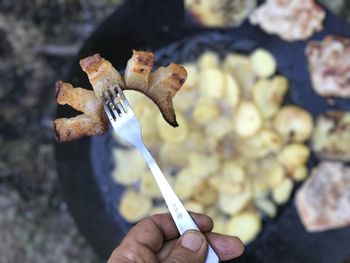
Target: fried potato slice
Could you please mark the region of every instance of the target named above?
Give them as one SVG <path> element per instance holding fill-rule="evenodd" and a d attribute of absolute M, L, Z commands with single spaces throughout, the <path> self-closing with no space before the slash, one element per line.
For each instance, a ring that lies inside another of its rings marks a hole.
<path fill-rule="evenodd" d="M 140 188 L 139 190 L 142 195 L 152 198 L 162 198 L 162 195 L 156 182 L 153 176 L 149 170 L 145 170 L 145 171 L 141 176 L 140 184 Z"/>
<path fill-rule="evenodd" d="M 192 197 L 194 200 L 195 201 L 203 205 L 207 206 L 215 204 L 217 200 L 217 196 L 218 196 L 217 192 L 214 188 L 210 186 L 207 181 L 202 181 L 200 184 L 194 187 Z"/>
<path fill-rule="evenodd" d="M 224 98 L 233 109 L 238 104 L 240 97 L 240 89 L 238 83 L 232 74 L 227 73 L 229 72 L 224 72 L 224 88 L 225 86 Z"/>
<path fill-rule="evenodd" d="M 219 98 L 223 97 L 225 90 L 225 80 L 224 75 L 222 70 L 221 70 L 217 67 L 206 67 L 202 69 L 201 68 L 199 75 L 199 88 L 200 92 L 204 97 L 215 98 Z"/>
<path fill-rule="evenodd" d="M 135 148 L 127 149 L 123 150 L 118 148 L 113 151 L 113 156 L 116 163 L 114 170 L 112 172 L 112 177 L 117 183 L 125 186 L 129 186 L 135 183 L 140 179 L 141 175 L 145 173 L 146 169 L 147 169 L 145 161 L 142 156 L 140 152 Z"/>
<path fill-rule="evenodd" d="M 249 184 L 245 184 L 242 191 L 240 193 L 232 195 L 228 194 L 222 193 L 219 194 L 218 205 L 220 210 L 225 214 L 229 215 L 233 215 L 238 213 L 242 210 L 243 210 L 246 205 L 252 200 L 252 192 L 251 188 Z"/>
<path fill-rule="evenodd" d="M 259 198 L 255 200 L 255 204 L 258 210 L 262 212 L 264 214 L 270 217 L 270 218 L 274 218 L 275 217 L 277 213 L 277 209 L 275 204 L 270 200 L 266 198 Z"/>
<path fill-rule="evenodd" d="M 289 144 L 285 146 L 277 156 L 278 161 L 283 165 L 288 173 L 291 173 L 295 168 L 305 164 L 309 158 L 310 154 L 310 150 L 306 145 L 298 143 L 292 143 L 294 144 Z"/>
<path fill-rule="evenodd" d="M 128 222 L 132 223 L 136 222 L 140 220 L 148 215 L 152 208 L 152 203 L 151 199 L 146 197 L 139 194 L 134 190 L 133 189 L 130 189 L 126 190 L 121 200 L 119 207 L 119 211 L 122 217 Z"/>
<path fill-rule="evenodd" d="M 277 68 L 277 63 L 274 57 L 268 50 L 260 48 L 256 48 L 250 56 L 251 61 L 252 65 L 253 71 L 258 77 L 265 78 L 269 77 L 275 73 Z"/>
<path fill-rule="evenodd" d="M 233 131 L 232 122 L 228 117 L 225 117 L 221 116 L 219 117 L 214 119 L 210 122 L 205 125 L 205 132 L 208 138 L 209 137 L 218 140 L 220 140 L 231 133 Z"/>
<path fill-rule="evenodd" d="M 150 216 L 160 214 L 169 213 L 169 211 L 167 207 L 165 206 L 153 206 L 149 213 L 149 215 L 152 215 Z"/>
<path fill-rule="evenodd" d="M 225 58 L 222 65 L 223 69 L 232 74 L 236 80 L 242 92 L 242 97 L 246 99 L 251 98 L 252 87 L 255 81 L 256 77 L 253 71 L 253 67 L 251 61 L 247 56 L 239 54 L 233 53 L 229 53 Z"/>
<path fill-rule="evenodd" d="M 198 177 L 199 176 L 194 176 L 192 169 L 187 167 L 187 168 L 182 169 L 177 175 L 174 187 L 174 190 L 180 199 L 183 200 L 189 199 L 192 195 L 193 193 L 193 189 L 197 186 L 202 182 L 202 178 Z"/>
<path fill-rule="evenodd" d="M 159 152 L 159 156 L 160 162 L 164 167 L 168 167 L 174 165 L 183 167 L 188 164 L 188 157 L 184 152 L 184 148 L 183 144 L 173 143 L 169 143 L 165 142 L 161 144 Z"/>
<path fill-rule="evenodd" d="M 283 106 L 273 119 L 273 126 L 276 131 L 287 141 L 304 142 L 310 138 L 313 130 L 313 120 L 311 114 L 305 110 L 299 107 L 292 105 Z"/>
<path fill-rule="evenodd" d="M 191 90 L 195 88 L 198 82 L 198 77 L 199 71 L 196 63 L 187 63 L 183 65 L 183 66 L 187 72 L 187 77 L 185 81 L 181 90 L 186 91 Z"/>
<path fill-rule="evenodd" d="M 219 68 L 219 64 L 220 60 L 218 55 L 217 53 L 210 50 L 206 50 L 208 51 L 204 51 L 199 57 L 197 61 L 197 63 L 200 69 L 211 68 Z"/>
<path fill-rule="evenodd" d="M 204 178 L 214 173 L 219 169 L 220 165 L 220 160 L 218 155 L 210 155 L 198 153 L 194 152 L 196 153 L 190 153 L 188 156 L 189 162 L 189 166 L 193 172 L 193 176 Z"/>
<path fill-rule="evenodd" d="M 270 154 L 278 152 L 282 148 L 283 142 L 280 135 L 272 130 L 268 129 L 263 129 L 252 137 L 238 141 L 235 146 L 237 151 L 244 157 L 254 159 L 261 158 Z"/>
<path fill-rule="evenodd" d="M 288 83 L 287 79 L 283 76 L 278 75 L 269 80 L 264 78 L 259 80 L 254 84 L 253 89 L 253 100 L 254 102 L 265 119 L 271 118 L 278 110 L 281 106 L 285 95 L 288 89 Z"/>
<path fill-rule="evenodd" d="M 210 99 L 202 99 L 197 102 L 197 103 L 192 113 L 193 118 L 198 124 L 203 125 L 207 124 L 208 123 L 220 115 L 220 111 L 219 111 L 218 107 L 214 101 Z"/>
<path fill-rule="evenodd" d="M 303 181 L 307 178 L 308 174 L 308 169 L 306 165 L 301 165 L 294 168 L 289 175 L 294 181 L 299 182 Z"/>
<path fill-rule="evenodd" d="M 187 122 L 185 118 L 182 114 L 178 114 L 177 118 L 179 123 L 181 124 L 179 127 L 175 128 L 170 126 L 166 123 L 164 122 L 163 118 L 159 117 L 157 119 L 157 125 L 159 134 L 162 139 L 167 142 L 172 143 L 179 143 L 185 140 L 186 137 L 188 133 L 188 129 Z"/>
<path fill-rule="evenodd" d="M 204 213 L 204 208 L 203 204 L 200 203 L 195 201 L 189 200 L 188 200 L 184 202 L 184 206 L 186 210 L 197 213 Z"/>
<path fill-rule="evenodd" d="M 241 101 L 239 105 L 238 106 L 237 110 L 234 114 L 234 125 L 235 131 L 240 137 L 244 138 L 252 136 L 258 132 L 261 129 L 263 122 L 261 115 L 255 104 L 249 101 Z"/>
<path fill-rule="evenodd" d="M 293 182 L 290 178 L 286 177 L 272 190 L 272 197 L 274 201 L 278 204 L 283 204 L 287 202 L 290 198 L 293 188 Z"/>
<path fill-rule="evenodd" d="M 239 237 L 244 244 L 248 244 L 249 243 L 255 239 L 261 230 L 262 226 L 262 223 L 260 218 L 257 213 L 246 211 L 248 212 L 243 212 L 235 215 L 228 221 L 226 230 L 228 235 L 237 236 Z"/>
<path fill-rule="evenodd" d="M 275 158 L 270 157 L 265 159 L 260 163 L 260 169 L 262 176 L 264 176 L 267 180 L 268 186 L 272 189 L 278 185 L 286 176 L 286 173 L 283 167 Z"/>
<path fill-rule="evenodd" d="M 222 166 L 220 173 L 209 178 L 209 184 L 218 192 L 230 195 L 238 194 L 244 190 L 245 184 L 245 172 L 241 165 L 236 162 L 232 161 L 226 161 Z"/>

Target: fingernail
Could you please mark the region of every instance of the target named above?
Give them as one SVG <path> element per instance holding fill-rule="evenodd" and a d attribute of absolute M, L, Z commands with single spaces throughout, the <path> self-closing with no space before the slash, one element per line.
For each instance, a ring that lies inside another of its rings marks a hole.
<path fill-rule="evenodd" d="M 181 245 L 186 248 L 192 251 L 197 251 L 201 247 L 203 243 L 203 239 L 202 238 L 198 233 L 194 232 L 188 232 L 186 233 L 185 233 L 181 241 Z"/>

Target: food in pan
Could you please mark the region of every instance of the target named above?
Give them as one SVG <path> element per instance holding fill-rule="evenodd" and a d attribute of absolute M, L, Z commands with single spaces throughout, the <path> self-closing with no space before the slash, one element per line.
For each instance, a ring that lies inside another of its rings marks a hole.
<path fill-rule="evenodd" d="M 258 7 L 249 17 L 251 24 L 260 26 L 266 33 L 276 34 L 283 39 L 287 41 L 293 41 L 306 39 L 316 32 L 320 31 L 324 28 L 322 24 L 325 17 L 325 11 L 317 4 L 315 0 L 266 0 L 263 4 Z"/>
<path fill-rule="evenodd" d="M 322 158 L 332 160 L 346 161 L 350 161 L 350 112 L 329 111 L 317 117 L 314 131 L 312 137 L 312 147 L 315 153 Z"/>
<path fill-rule="evenodd" d="M 296 194 L 296 201 L 297 209 L 303 224 L 309 232 L 320 231 L 348 226 L 350 225 L 350 169 L 341 163 L 339 162 L 326 162 L 326 161 L 319 164 L 319 166 L 313 169 L 310 176 Z"/>
<path fill-rule="evenodd" d="M 256 6 L 257 2 L 256 0 L 185 0 L 185 8 L 194 18 L 197 21 L 204 26 L 211 27 L 223 27 L 238 26 L 246 19 Z"/>
<path fill-rule="evenodd" d="M 306 55 L 307 56 L 312 83 L 312 86 L 316 93 L 322 96 L 334 96 L 348 98 L 350 97 L 350 39 L 339 36 L 331 35 L 326 37 L 321 41 L 313 41 L 307 44 Z"/>
<path fill-rule="evenodd" d="M 177 194 L 183 201 L 187 209 L 208 214 L 214 219 L 214 230 L 226 234 L 237 235 L 246 243 L 253 241 L 262 229 L 262 216 L 275 217 L 277 210 L 277 206 L 286 203 L 290 198 L 295 182 L 304 180 L 308 173 L 306 165 L 310 152 L 304 143 L 311 136 L 313 125 L 311 114 L 295 105 L 281 105 L 288 90 L 288 81 L 284 76 L 276 74 L 277 63 L 269 51 L 259 48 L 248 54 L 229 53 L 223 58 L 213 51 L 205 51 L 196 61 L 184 65 L 188 73 L 188 77 L 182 88 L 174 98 L 174 106 L 179 126 L 175 129 L 166 124 L 156 107 L 148 98 L 133 91 L 124 91 L 140 121 L 145 142 L 155 156 Z M 147 174 L 145 164 L 139 164 L 138 157 L 139 153 L 134 150 L 115 148 L 116 164 L 113 174 L 115 181 L 153 200 L 153 206 L 158 207 L 159 193 L 151 182 L 153 178 L 146 180 Z M 136 176 L 130 176 L 136 170 L 124 161 L 131 158 L 140 167 Z M 132 184 L 120 171 L 125 171 L 126 177 L 134 179 Z M 136 222 L 129 217 L 124 218 L 130 222 Z M 153 213 L 154 209 L 149 209 L 149 214 Z M 119 154 L 126 154 L 120 158 Z"/>
<path fill-rule="evenodd" d="M 81 88 L 74 88 L 71 84 L 60 81 L 56 82 L 56 100 L 58 104 L 70 106 L 83 113 L 75 117 L 56 119 L 53 123 L 54 130 L 56 137 L 59 142 L 64 142 L 76 140 L 82 137 L 96 135 L 104 133 L 108 128 L 108 121 L 99 98 L 104 91 L 117 86 L 123 89 L 129 89 L 138 91 L 142 93 L 152 100 L 158 107 L 166 121 L 174 127 L 178 125 L 174 111 L 172 99 L 186 80 L 187 72 L 182 66 L 172 63 L 166 67 L 161 67 L 151 73 L 153 65 L 155 59 L 153 53 L 142 51 L 133 51 L 133 55 L 127 64 L 126 70 L 123 78 L 117 70 L 113 67 L 111 63 L 103 58 L 98 54 L 80 60 L 80 66 L 87 75 L 94 91 L 95 92 Z"/>

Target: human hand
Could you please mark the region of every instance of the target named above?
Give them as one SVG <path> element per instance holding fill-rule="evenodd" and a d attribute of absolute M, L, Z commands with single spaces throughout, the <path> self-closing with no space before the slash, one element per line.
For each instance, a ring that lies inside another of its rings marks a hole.
<path fill-rule="evenodd" d="M 213 227 L 213 223 L 210 217 L 201 214 L 191 213 L 192 216 L 199 228 L 203 233 L 193 230 L 187 231 L 180 237 L 177 229 L 170 215 L 171 214 L 161 214 L 152 216 L 142 220 L 131 229 L 118 247 L 113 252 L 107 263 L 161 262 L 164 263 L 201 263 L 205 261 L 207 250 L 207 239 L 219 257 L 221 261 L 228 260 L 240 256 L 243 252 L 243 247 L 242 243 L 238 238 L 210 232 Z"/>

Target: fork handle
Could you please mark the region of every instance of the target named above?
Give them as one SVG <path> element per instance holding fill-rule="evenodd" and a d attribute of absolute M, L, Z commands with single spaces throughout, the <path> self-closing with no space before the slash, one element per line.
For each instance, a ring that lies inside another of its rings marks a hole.
<path fill-rule="evenodd" d="M 144 157 L 156 181 L 166 203 L 171 215 L 181 236 L 186 230 L 194 229 L 200 231 L 198 227 L 173 190 L 166 179 L 156 162 L 147 148 L 144 144 L 140 142 L 136 146 Z M 209 263 L 220 262 L 218 257 L 208 242 L 208 251 L 205 263 Z"/>

